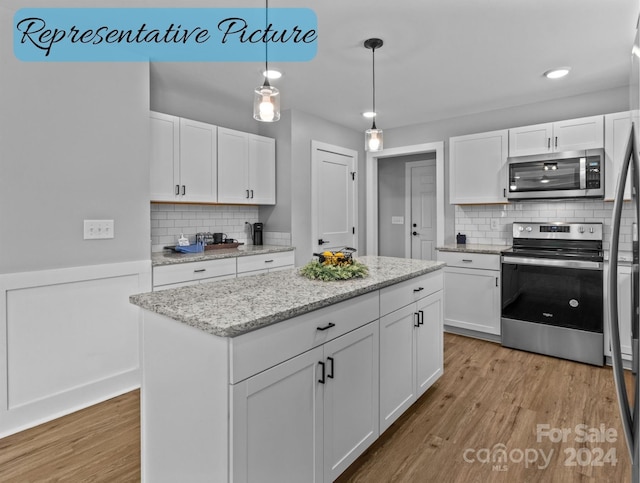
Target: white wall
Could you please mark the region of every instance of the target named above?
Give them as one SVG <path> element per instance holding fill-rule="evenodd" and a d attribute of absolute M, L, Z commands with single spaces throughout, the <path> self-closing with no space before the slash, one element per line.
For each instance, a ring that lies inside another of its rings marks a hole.
<path fill-rule="evenodd" d="M 0 234 L 0 354 L 0 426 L 0 437 L 117 395 L 139 386 L 138 337 L 138 309 L 127 302 L 130 294 L 150 290 L 149 123 L 149 63 L 66 63 L 20 62 L 13 57 L 13 10 L 0 5 Z M 115 239 L 83 240 L 83 219 L 114 219 Z"/>

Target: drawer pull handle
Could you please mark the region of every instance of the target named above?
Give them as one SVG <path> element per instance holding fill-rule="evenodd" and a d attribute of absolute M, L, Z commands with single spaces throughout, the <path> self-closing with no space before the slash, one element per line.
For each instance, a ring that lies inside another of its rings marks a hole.
<path fill-rule="evenodd" d="M 268 260 L 265 260 L 265 263 L 271 263 L 275 261 L 272 259 Z"/>
<path fill-rule="evenodd" d="M 336 326 L 335 325 L 334 323 L 329 323 L 325 326 L 321 327 L 317 327 L 317 330 L 320 331 L 324 331 L 329 329 Z"/>
<path fill-rule="evenodd" d="M 331 365 L 330 366 L 330 374 L 327 374 L 327 378 L 334 378 L 334 358 L 330 357 L 327 357 L 327 360 L 330 361 Z"/>
<path fill-rule="evenodd" d="M 419 325 L 423 325 L 424 323 L 424 311 L 422 310 L 417 311 L 419 312 L 420 316 L 419 321 Z"/>
<path fill-rule="evenodd" d="M 420 287 L 418 288 L 413 290 L 414 293 L 419 292 L 425 289 L 423 288 L 425 287 Z"/>
<path fill-rule="evenodd" d="M 325 364 L 326 363 L 322 362 L 317 363 L 321 366 L 321 371 L 322 377 L 317 381 L 322 384 L 325 384 Z"/>
<path fill-rule="evenodd" d="M 469 263 L 473 262 L 473 260 L 471 259 L 462 259 L 462 262 Z"/>
<path fill-rule="evenodd" d="M 194 273 L 201 273 L 206 271 L 206 269 L 198 269 L 194 270 Z"/>

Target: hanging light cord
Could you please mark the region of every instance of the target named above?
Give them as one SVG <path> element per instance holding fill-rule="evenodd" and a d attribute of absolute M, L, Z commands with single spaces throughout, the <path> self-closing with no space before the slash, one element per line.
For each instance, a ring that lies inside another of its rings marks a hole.
<path fill-rule="evenodd" d="M 373 110 L 374 114 L 372 128 L 376 129 L 375 121 L 375 117 L 377 114 L 375 106 L 375 94 L 376 90 L 375 85 L 375 47 L 372 47 L 372 67 L 373 91 L 372 95 L 373 99 Z"/>
<path fill-rule="evenodd" d="M 270 86 L 268 78 L 268 40 L 265 35 L 265 76 L 264 85 L 266 86 Z M 265 0 L 265 33 L 268 28 L 268 0 Z"/>

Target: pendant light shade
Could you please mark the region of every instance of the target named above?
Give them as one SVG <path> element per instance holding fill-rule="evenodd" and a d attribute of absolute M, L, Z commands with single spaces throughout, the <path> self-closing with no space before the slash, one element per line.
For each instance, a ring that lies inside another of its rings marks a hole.
<path fill-rule="evenodd" d="M 266 76 L 263 85 L 255 89 L 254 94 L 254 104 L 253 115 L 254 119 L 264 122 L 274 122 L 280 120 L 280 97 L 278 89 L 270 85 Z"/>
<path fill-rule="evenodd" d="M 278 89 L 270 85 L 267 75 L 269 71 L 268 66 L 268 42 L 265 38 L 265 74 L 263 84 L 254 90 L 253 115 L 254 119 L 263 122 L 274 122 L 280 120 L 280 94 Z M 268 0 L 265 0 L 265 32 L 269 24 L 268 21 Z"/>
<path fill-rule="evenodd" d="M 376 128 L 375 116 L 371 128 L 365 131 L 365 150 L 371 152 L 381 151 L 383 148 L 383 130 Z M 379 48 L 383 45 L 383 40 L 376 38 L 370 38 L 363 43 L 365 47 L 372 50 L 372 61 L 373 70 L 372 81 L 373 103 L 373 112 L 377 115 L 375 107 L 375 50 Z"/>

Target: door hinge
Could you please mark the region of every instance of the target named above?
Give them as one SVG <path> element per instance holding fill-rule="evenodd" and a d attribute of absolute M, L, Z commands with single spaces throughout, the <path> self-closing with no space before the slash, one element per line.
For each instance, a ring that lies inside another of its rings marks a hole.
<path fill-rule="evenodd" d="M 352 234 L 355 234 L 355 227 L 352 227 Z"/>
<path fill-rule="evenodd" d="M 353 172 L 351 172 L 351 176 L 353 181 L 355 181 L 355 177 L 356 173 L 355 171 Z"/>

